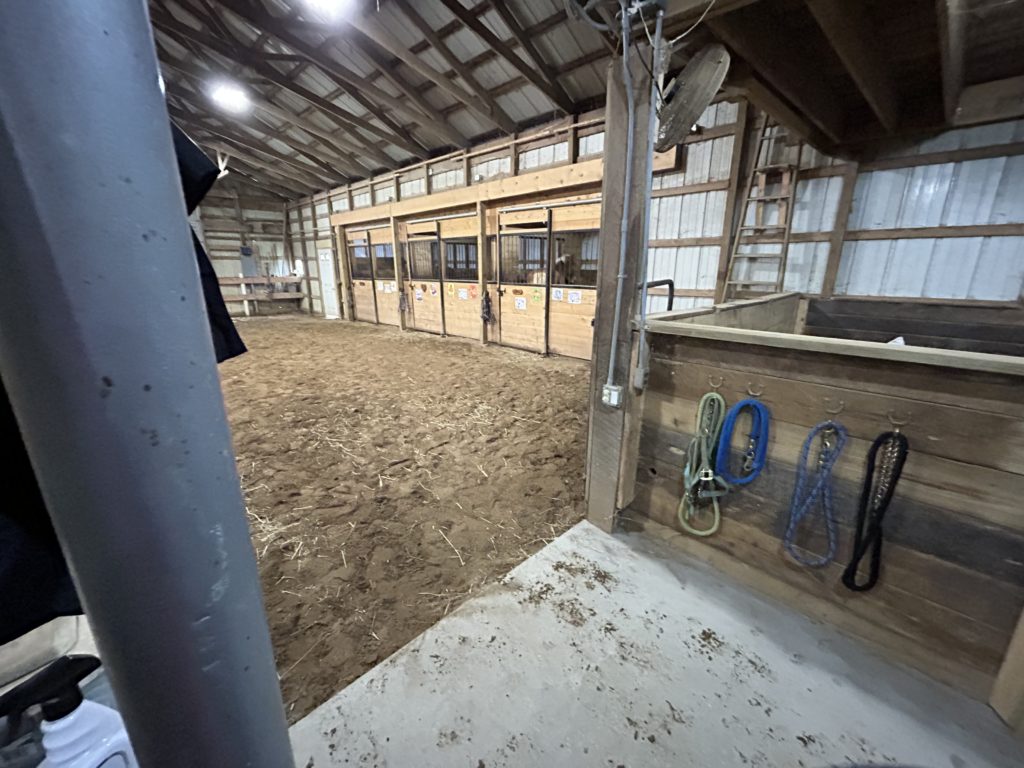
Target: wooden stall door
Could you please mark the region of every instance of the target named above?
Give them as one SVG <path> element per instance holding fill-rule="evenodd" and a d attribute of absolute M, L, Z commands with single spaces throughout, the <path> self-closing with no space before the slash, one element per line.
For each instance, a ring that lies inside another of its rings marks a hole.
<path fill-rule="evenodd" d="M 516 212 L 508 216 L 502 212 L 500 223 L 499 250 L 499 308 L 502 320 L 500 338 L 500 344 L 543 353 L 547 352 L 546 326 L 547 322 L 548 258 L 548 242 L 547 211 Z"/>
<path fill-rule="evenodd" d="M 376 295 L 378 318 L 379 323 L 399 326 L 399 282 L 393 279 L 374 280 L 374 287 Z"/>
<path fill-rule="evenodd" d="M 352 298 L 354 306 L 354 318 L 359 321 L 376 323 L 377 319 L 373 283 L 371 279 L 354 279 L 352 289 Z"/>
<path fill-rule="evenodd" d="M 597 289 L 553 286 L 551 290 L 551 301 L 549 313 L 549 351 L 553 353 L 587 360 L 591 359 L 593 339 L 593 323 L 596 305 Z"/>
<path fill-rule="evenodd" d="M 436 333 L 443 333 L 442 315 L 442 285 L 440 281 L 422 280 L 412 280 L 409 285 L 407 294 L 411 310 L 409 322 L 409 328 Z"/>
<path fill-rule="evenodd" d="M 550 352 L 582 359 L 591 359 L 593 342 L 593 323 L 595 314 L 597 293 L 595 287 L 600 246 L 599 228 L 601 207 L 599 201 L 555 208 L 551 212 L 552 245 L 550 251 L 552 262 L 550 272 L 551 280 L 548 335 Z"/>
<path fill-rule="evenodd" d="M 545 285 L 530 285 L 508 284 L 500 287 L 500 313 L 502 318 L 500 338 L 501 344 L 539 352 L 545 352 Z"/>

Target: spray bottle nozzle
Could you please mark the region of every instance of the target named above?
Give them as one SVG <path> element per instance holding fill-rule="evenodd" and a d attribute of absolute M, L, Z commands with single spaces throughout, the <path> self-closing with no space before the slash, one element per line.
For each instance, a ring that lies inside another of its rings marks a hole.
<path fill-rule="evenodd" d="M 90 655 L 68 655 L 57 659 L 37 673 L 0 697 L 0 717 L 10 717 L 15 720 L 33 705 L 41 705 L 44 719 L 51 722 L 58 720 L 70 714 L 82 703 L 83 697 L 78 684 L 101 666 L 100 659 Z"/>

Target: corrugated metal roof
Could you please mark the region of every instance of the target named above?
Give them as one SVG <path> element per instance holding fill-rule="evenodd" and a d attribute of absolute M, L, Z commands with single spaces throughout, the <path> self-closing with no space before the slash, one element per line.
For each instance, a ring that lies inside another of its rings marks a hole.
<path fill-rule="evenodd" d="M 236 71 L 249 77 L 251 87 L 280 108 L 300 114 L 322 132 L 337 133 L 360 143 L 373 142 L 376 150 L 403 162 L 414 158 L 407 149 L 381 137 L 392 130 L 355 99 L 352 85 L 342 85 L 326 72 L 333 63 L 346 68 L 390 98 L 410 105 L 407 110 L 383 103 L 379 107 L 395 125 L 410 126 L 413 138 L 434 153 L 448 148 L 434 129 L 416 125 L 427 121 L 392 78 L 398 76 L 434 108 L 454 130 L 468 139 L 496 133 L 497 125 L 474 110 L 472 86 L 456 76 L 453 81 L 466 95 L 471 106 L 428 78 L 452 69 L 395 3 L 381 3 L 376 21 L 397 44 L 416 51 L 415 56 L 436 73 L 426 76 L 404 62 L 389 64 L 389 74 L 382 73 L 380 62 L 396 62 L 395 50 L 386 50 L 387 40 L 374 43 L 339 20 L 335 34 L 323 19 L 310 17 L 308 9 L 290 0 L 274 0 L 254 7 L 253 22 L 229 10 L 217 13 L 243 45 L 234 62 L 216 45 L 198 57 L 175 39 L 184 33 L 172 28 L 160 30 L 167 56 L 201 67 L 205 56 L 217 71 Z M 604 64 L 597 60 L 606 51 L 600 35 L 589 26 L 568 18 L 561 0 L 506 0 L 505 6 L 530 37 L 549 69 L 559 73 L 558 82 L 574 101 L 587 104 L 604 96 Z M 492 94 L 514 123 L 528 126 L 562 114 L 549 98 L 475 32 L 465 26 L 438 0 L 408 0 L 429 26 L 440 33 L 446 47 L 462 62 L 474 62 L 474 77 L 483 89 Z M 240 63 L 260 50 L 279 57 L 300 52 L 269 23 L 264 30 L 255 22 L 264 7 L 275 17 L 291 17 L 287 32 L 324 58 L 325 67 L 312 62 L 272 60 L 263 63 L 286 78 L 294 75 L 297 86 L 379 129 L 377 134 L 342 125 L 328 109 L 318 108 L 280 84 L 259 85 L 259 78 Z M 521 61 L 532 68 L 537 65 L 496 11 L 465 0 L 458 0 L 465 10 L 507 43 Z M 217 24 L 205 9 L 180 7 L 175 0 L 151 0 L 156 11 L 167 10 L 176 21 L 207 37 L 217 35 Z M 294 142 L 291 148 L 314 146 L 323 140 L 284 123 L 276 123 Z M 373 93 L 364 90 L 361 95 L 372 99 Z M 223 40 L 228 49 L 237 43 Z M 153 14 L 159 30 L 159 13 Z M 255 155 L 246 162 L 258 163 Z"/>

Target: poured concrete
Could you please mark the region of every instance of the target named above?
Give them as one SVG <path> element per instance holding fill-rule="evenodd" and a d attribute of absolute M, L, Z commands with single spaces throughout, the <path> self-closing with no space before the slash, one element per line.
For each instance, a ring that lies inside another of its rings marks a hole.
<path fill-rule="evenodd" d="M 870 654 L 854 641 L 754 595 L 640 534 L 610 537 L 583 522 L 516 568 L 502 584 L 470 601 L 295 725 L 291 733 L 298 767 L 357 766 L 496 768 L 500 766 L 752 766 L 907 765 L 937 768 L 1024 766 L 1024 750 L 987 707 Z"/>

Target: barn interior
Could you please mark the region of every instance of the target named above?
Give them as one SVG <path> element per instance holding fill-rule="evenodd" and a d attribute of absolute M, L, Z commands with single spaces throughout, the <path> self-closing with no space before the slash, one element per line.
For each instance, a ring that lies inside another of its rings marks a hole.
<path fill-rule="evenodd" d="M 87 12 L 52 2 L 0 10 L 1 240 L 12 265 L 0 310 L 0 372 L 34 474 L 83 604 L 0 649 L 0 683 L 8 690 L 72 648 L 99 655 L 140 765 L 452 766 L 837 765 L 1018 766 L 1024 761 L 1024 53 L 1024 3 L 1010 0 L 230 0 L 102 0 Z M 187 216 L 227 313 L 249 351 L 215 366 L 192 264 L 181 264 L 180 188 L 164 126 L 169 119 L 216 167 L 212 185 Z M 14 739 L 0 729 L 0 765 Z"/>

